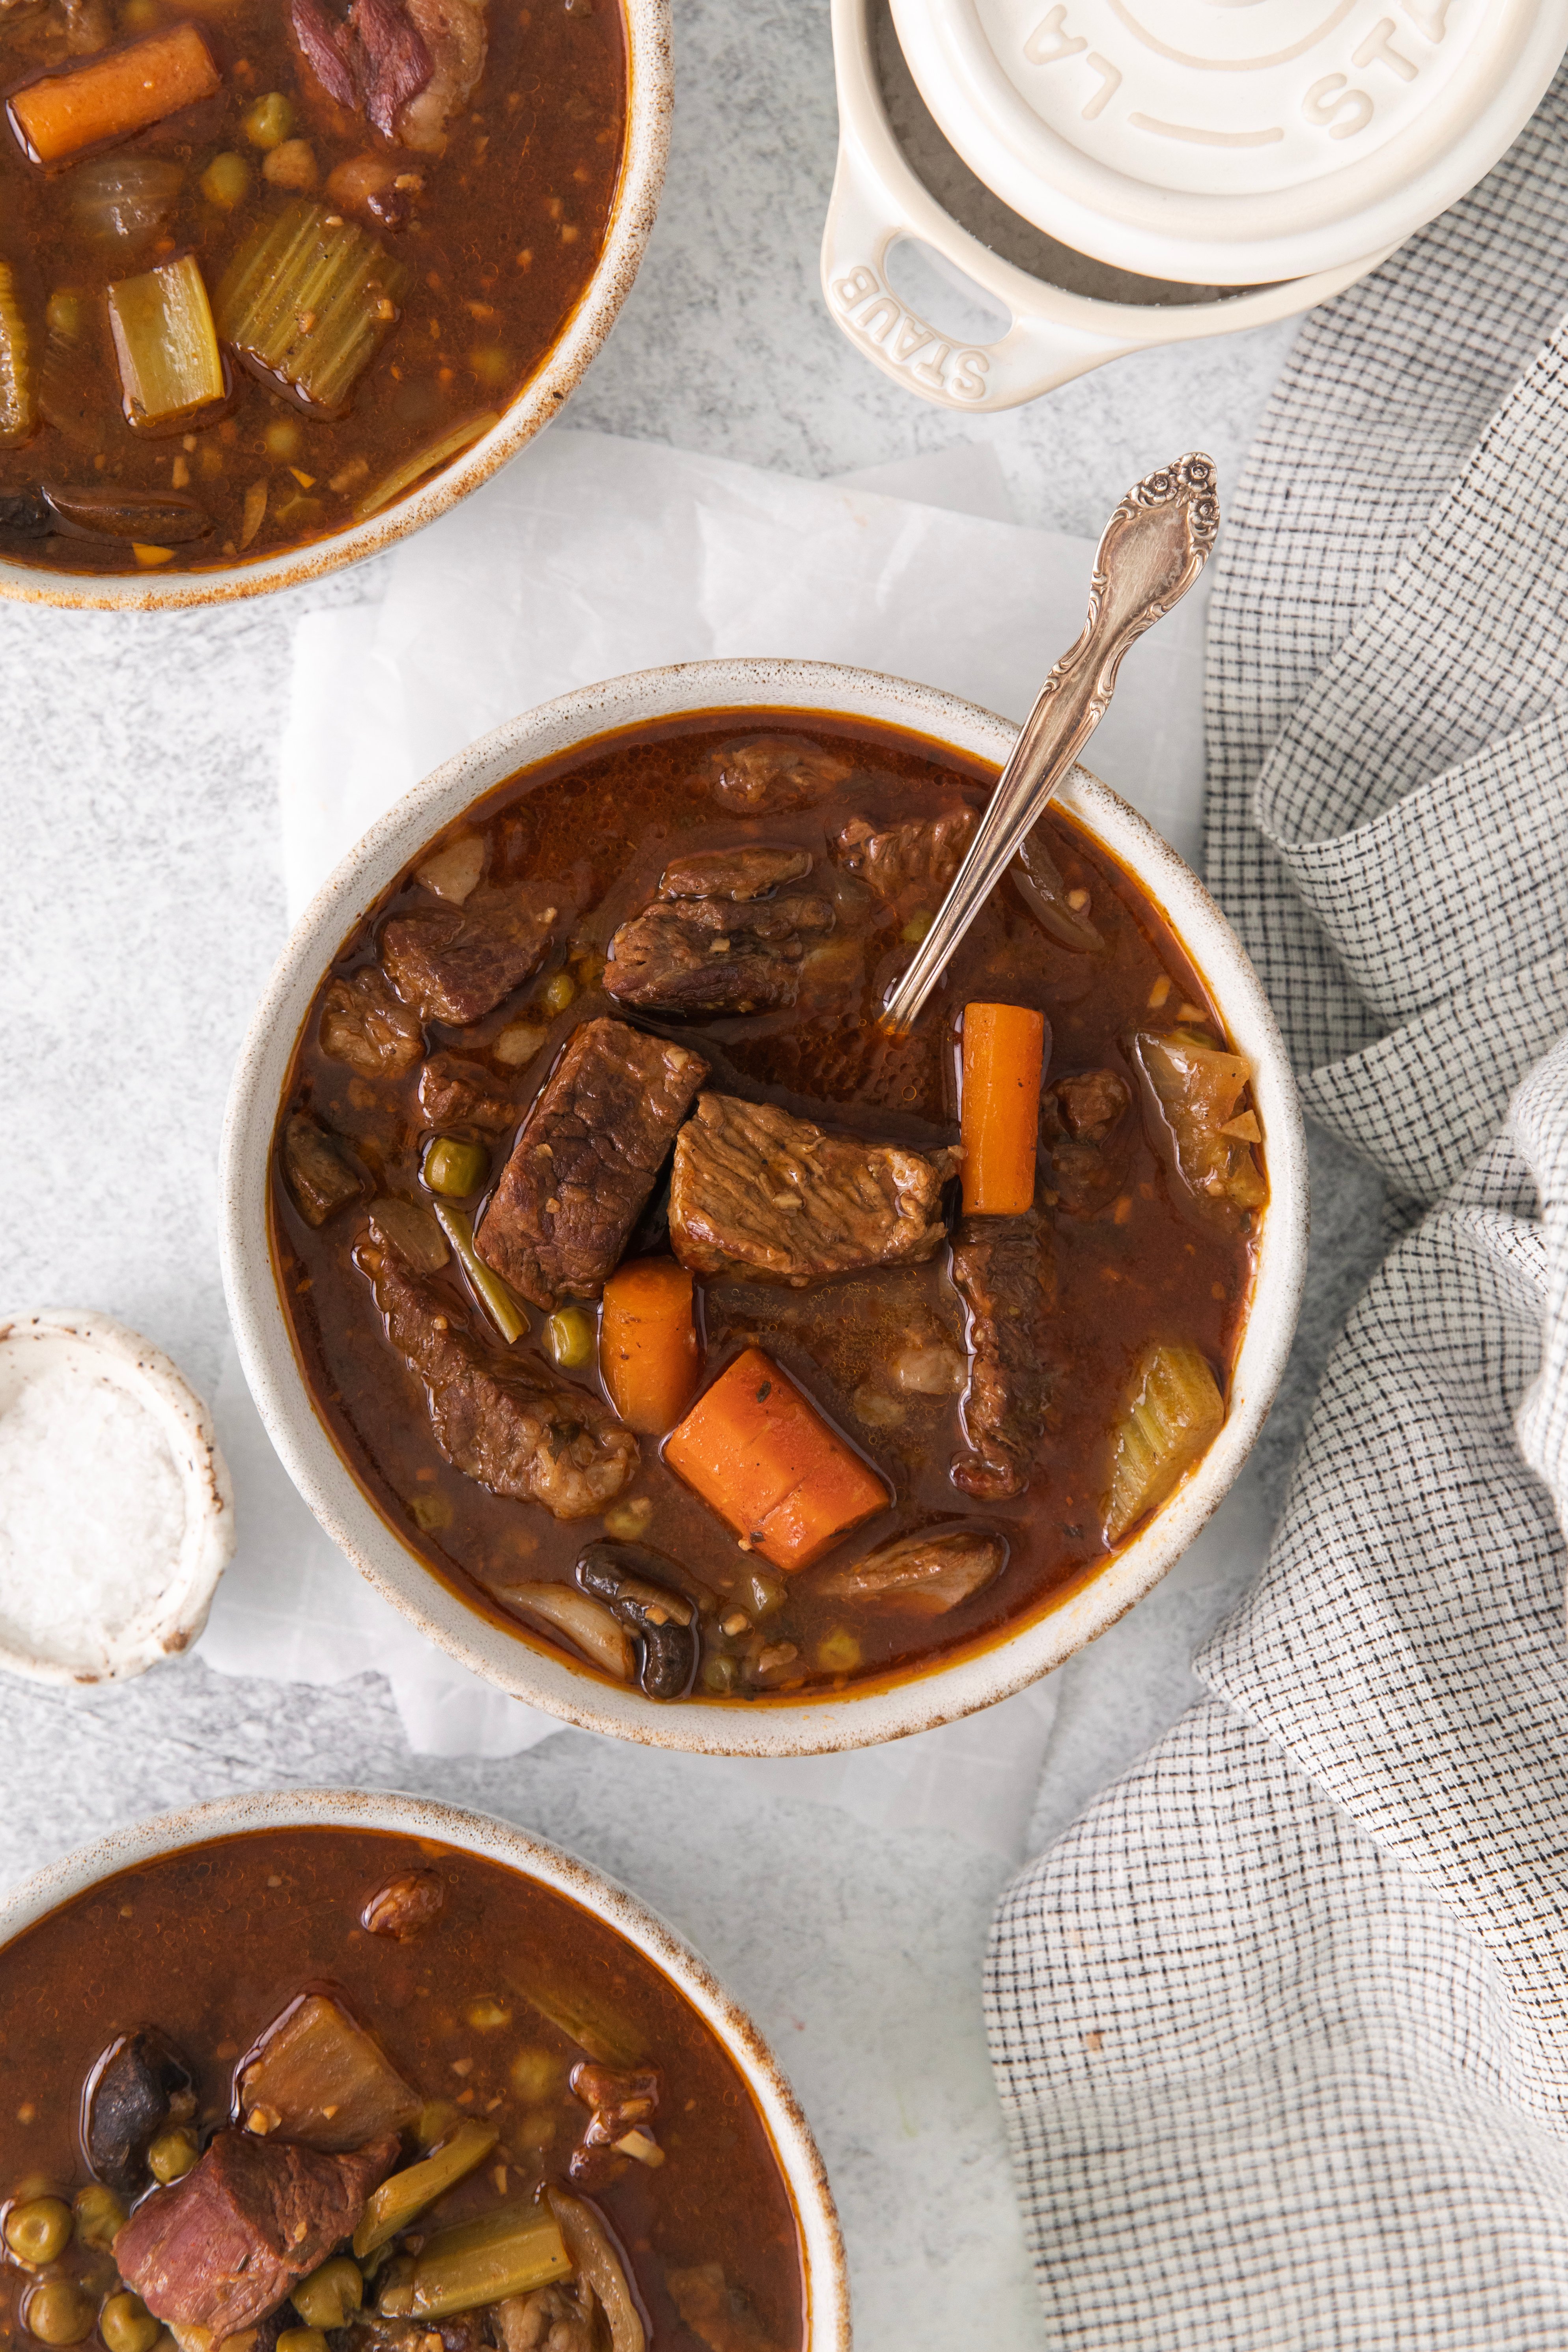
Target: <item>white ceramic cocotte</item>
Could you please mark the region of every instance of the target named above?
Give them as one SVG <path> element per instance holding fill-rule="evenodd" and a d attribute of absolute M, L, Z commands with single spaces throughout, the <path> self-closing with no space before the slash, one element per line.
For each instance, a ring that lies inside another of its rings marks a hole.
<path fill-rule="evenodd" d="M 841 148 L 821 255 L 824 295 L 843 332 L 886 373 L 939 404 L 987 410 L 1016 405 L 1121 352 L 1289 318 L 1338 293 L 1485 175 L 1531 117 L 1568 46 L 1568 0 L 833 0 Z M 955 341 L 900 298 L 889 278 L 888 257 L 906 238 L 925 246 L 942 271 L 977 288 L 1011 322 L 993 340 Z"/>

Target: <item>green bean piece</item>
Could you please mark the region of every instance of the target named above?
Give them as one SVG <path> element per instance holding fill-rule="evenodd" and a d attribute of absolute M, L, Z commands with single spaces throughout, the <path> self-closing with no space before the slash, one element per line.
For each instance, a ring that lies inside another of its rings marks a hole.
<path fill-rule="evenodd" d="M 7 2247 L 23 2263 L 39 2268 L 58 2259 L 70 2240 L 72 2226 L 71 2209 L 54 2196 L 37 2196 L 14 2205 L 6 2215 L 4 2232 Z"/>
<path fill-rule="evenodd" d="M 474 1247 L 472 1221 L 465 1213 L 438 1198 L 433 1203 L 435 1213 L 475 1289 L 503 1338 L 512 1344 L 528 1330 L 527 1318 L 506 1285 L 479 1259 Z"/>
<path fill-rule="evenodd" d="M 433 2154 L 393 2175 L 370 2196 L 353 2241 L 354 2255 L 362 2261 L 409 2225 L 418 2212 L 470 2172 L 488 2156 L 499 2138 L 498 2127 L 466 2119 Z"/>
<path fill-rule="evenodd" d="M 162 2331 L 162 2324 L 151 2315 L 140 2297 L 128 2290 L 109 2295 L 99 2313 L 99 2331 L 109 2352 L 151 2352 Z"/>
<path fill-rule="evenodd" d="M 241 120 L 242 128 L 251 144 L 263 151 L 271 151 L 289 137 L 294 126 L 294 110 L 289 99 L 281 92 L 272 91 L 259 98 L 247 110 Z"/>
<path fill-rule="evenodd" d="M 75 2200 L 75 2228 L 78 2238 L 85 2245 L 104 2250 L 111 2248 L 115 2235 L 128 2218 L 126 2208 L 117 2194 L 104 2184 L 92 2182 L 79 2191 Z"/>
<path fill-rule="evenodd" d="M 416 2261 L 409 2315 L 418 2321 L 430 2322 L 527 2293 L 569 2273 L 573 2267 L 559 2226 L 547 2208 L 502 2209 L 429 2238 Z"/>
<path fill-rule="evenodd" d="M 594 1318 L 581 1307 L 569 1307 L 557 1311 L 549 1318 L 545 1327 L 546 1344 L 553 1361 L 563 1370 L 577 1369 L 588 1363 L 595 1353 L 596 1336 Z"/>
<path fill-rule="evenodd" d="M 26 2298 L 23 2316 L 27 2331 L 45 2344 L 54 2347 L 68 2347 L 81 2343 L 93 2328 L 96 2314 L 92 2300 L 73 2282 L 63 2277 L 40 2283 Z"/>
<path fill-rule="evenodd" d="M 363 2279 L 357 2264 L 346 2255 L 333 2257 L 291 2290 L 290 2300 L 308 2331 L 329 2331 L 342 2327 L 363 2305 Z M 299 2347 L 297 2352 L 314 2352 L 314 2347 Z"/>
<path fill-rule="evenodd" d="M 466 1198 L 480 1191 L 489 1171 L 489 1151 L 479 1143 L 441 1136 L 435 1139 L 426 1150 L 422 1168 L 423 1181 L 433 1192 L 452 1198 Z"/>
<path fill-rule="evenodd" d="M 194 2133 L 183 2126 L 171 2126 L 157 2134 L 148 2147 L 147 2161 L 155 2179 L 162 2185 L 169 2185 L 184 2177 L 198 2161 L 198 2151 Z"/>

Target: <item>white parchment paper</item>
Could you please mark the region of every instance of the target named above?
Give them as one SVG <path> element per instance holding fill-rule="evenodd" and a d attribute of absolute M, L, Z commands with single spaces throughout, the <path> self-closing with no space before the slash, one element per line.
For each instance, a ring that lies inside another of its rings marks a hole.
<path fill-rule="evenodd" d="M 1016 525 L 994 452 L 963 447 L 831 483 L 808 482 L 645 443 L 553 429 L 482 492 L 395 553 L 379 602 L 308 615 L 300 625 L 280 780 L 281 824 L 291 919 L 371 822 L 430 769 L 503 719 L 574 688 L 643 667 L 713 656 L 812 657 L 857 664 L 936 684 L 1019 719 L 1083 621 L 1093 544 Z M 560 1727 L 457 1667 L 379 1599 L 329 1543 L 280 1468 L 231 1356 L 215 1409 L 237 1490 L 240 1546 L 214 1608 L 202 1654 L 218 1670 L 323 1684 L 372 1669 L 388 1676 L 412 1747 L 429 1753 L 513 1754 Z M 838 1805 L 873 1823 L 942 1826 L 1010 1855 L 1019 1853 L 1056 1702 L 1050 1680 L 984 1714 L 879 1750 L 826 1759 L 717 1762 L 711 1768 Z M 1203 801 L 1202 598 L 1197 593 L 1129 655 L 1116 701 L 1094 740 L 1089 762 L 1190 858 L 1197 855 Z"/>

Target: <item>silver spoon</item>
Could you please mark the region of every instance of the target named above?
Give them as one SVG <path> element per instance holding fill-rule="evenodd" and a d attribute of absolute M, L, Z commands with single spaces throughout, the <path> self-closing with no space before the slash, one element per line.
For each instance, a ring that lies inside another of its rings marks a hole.
<path fill-rule="evenodd" d="M 890 1034 L 907 1034 L 976 914 L 1087 742 L 1110 702 L 1121 658 L 1131 644 L 1172 608 L 1200 573 L 1220 527 L 1215 467 L 1206 454 L 1192 453 L 1134 485 L 1111 515 L 1097 551 L 1084 631 L 1054 667 L 998 781 L 973 842 L 929 930 L 908 967 L 885 1001 L 879 1025 Z"/>

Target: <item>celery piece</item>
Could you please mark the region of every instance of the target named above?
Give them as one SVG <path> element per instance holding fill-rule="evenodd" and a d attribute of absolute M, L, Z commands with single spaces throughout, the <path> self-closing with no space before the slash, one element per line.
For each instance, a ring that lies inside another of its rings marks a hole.
<path fill-rule="evenodd" d="M 0 446 L 16 446 L 30 438 L 37 425 L 35 366 L 32 344 L 10 265 L 0 261 Z"/>
<path fill-rule="evenodd" d="M 187 255 L 142 274 L 110 285 L 108 299 L 126 417 L 134 428 L 165 429 L 190 419 L 226 398 L 226 381 L 205 288 L 195 257 Z"/>
<path fill-rule="evenodd" d="M 466 2119 L 429 2155 L 385 2179 L 367 2200 L 352 2244 L 355 2256 L 363 2261 L 408 2226 L 417 2214 L 472 2171 L 496 2146 L 500 2131 L 492 2126 Z"/>
<path fill-rule="evenodd" d="M 1198 1351 L 1189 1347 L 1157 1345 L 1147 1349 L 1133 1371 L 1117 1431 L 1110 1494 L 1104 1524 L 1108 1541 L 1118 1544 L 1135 1524 L 1168 1497 L 1183 1475 L 1208 1447 L 1225 1422 L 1225 1405 L 1209 1363 Z"/>
<path fill-rule="evenodd" d="M 514 1343 L 528 1331 L 527 1320 L 504 1282 L 481 1262 L 474 1249 L 472 1222 L 465 1213 L 437 1196 L 430 1205 L 458 1255 L 470 1281 L 494 1323 L 509 1343 Z"/>
<path fill-rule="evenodd" d="M 300 198 L 261 222 L 237 250 L 219 287 L 216 306 L 219 332 L 253 373 L 286 386 L 315 410 L 340 415 L 347 407 L 354 383 L 376 353 L 395 319 L 407 279 L 406 269 L 363 230 L 320 205 Z"/>
<path fill-rule="evenodd" d="M 237 2087 L 240 2114 L 252 2129 L 264 2128 L 328 2153 L 354 2148 L 414 2122 L 422 2104 L 374 2042 L 337 2000 L 323 1993 L 307 1995 L 281 2015 L 241 2069 Z"/>
<path fill-rule="evenodd" d="M 421 448 L 385 477 L 353 509 L 353 520 L 361 521 L 384 507 L 428 472 L 450 461 L 500 421 L 498 413 L 490 412 L 463 421 Z"/>
<path fill-rule="evenodd" d="M 572 2273 L 573 2265 L 555 2216 L 545 2207 L 504 2207 L 478 2220 L 438 2233 L 427 2240 L 418 2257 L 414 2273 L 409 2316 L 428 2323 L 527 2293 Z"/>

